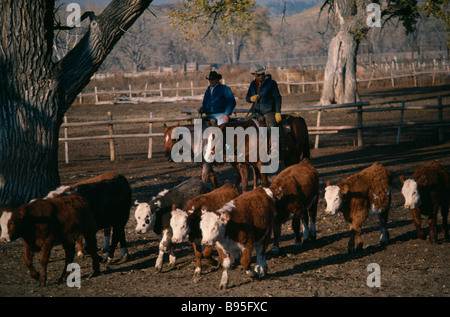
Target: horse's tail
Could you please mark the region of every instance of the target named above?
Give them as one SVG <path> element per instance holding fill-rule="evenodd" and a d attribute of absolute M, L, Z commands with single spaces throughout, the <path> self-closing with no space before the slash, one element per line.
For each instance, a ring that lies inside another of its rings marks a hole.
<path fill-rule="evenodd" d="M 302 156 L 303 157 L 299 158 L 300 160 L 306 158 L 310 159 L 311 157 L 310 147 L 309 142 L 309 135 L 308 128 L 306 122 L 303 117 L 300 116 L 296 118 L 301 121 L 301 125 L 304 130 L 305 131 L 301 131 L 302 129 L 299 131 L 297 132 L 302 133 L 302 132 L 306 135 L 304 135 L 305 139 L 303 143 L 302 154 L 301 152 Z M 302 136 L 301 135 L 297 135 L 297 140 L 300 140 Z"/>

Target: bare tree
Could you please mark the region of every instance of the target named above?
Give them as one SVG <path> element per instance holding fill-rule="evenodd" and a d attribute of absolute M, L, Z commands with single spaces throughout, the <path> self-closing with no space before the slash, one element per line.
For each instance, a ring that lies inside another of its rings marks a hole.
<path fill-rule="evenodd" d="M 16 206 L 36 197 L 41 197 L 59 185 L 58 156 L 58 146 L 59 130 L 64 115 L 78 94 L 85 87 L 119 39 L 149 5 L 153 0 L 112 0 L 99 16 L 89 14 L 90 20 L 89 29 L 76 45 L 60 60 L 56 62 L 52 61 L 54 38 L 57 28 L 54 24 L 55 0 L 6 0 L 0 2 L 0 28 L 2 32 L 0 39 L 0 204 Z"/>
<path fill-rule="evenodd" d="M 321 104 L 339 103 L 349 103 L 359 100 L 356 82 L 356 56 L 360 41 L 366 36 L 369 30 L 369 25 L 367 22 L 368 15 L 367 8 L 369 4 L 378 4 L 380 7 L 380 24 L 383 19 L 382 24 L 394 18 L 398 17 L 407 32 L 411 32 L 414 28 L 417 17 L 417 0 L 388 0 L 383 2 L 370 0 L 355 1 L 351 0 L 327 0 L 325 4 L 329 4 L 333 14 L 335 29 L 335 33 L 329 45 L 327 63 L 324 76 L 324 87 L 320 101 Z"/>

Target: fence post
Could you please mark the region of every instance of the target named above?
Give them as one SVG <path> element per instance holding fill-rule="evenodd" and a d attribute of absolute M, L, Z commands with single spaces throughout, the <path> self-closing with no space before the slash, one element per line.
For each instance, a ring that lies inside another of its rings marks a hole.
<path fill-rule="evenodd" d="M 111 122 L 109 125 L 109 136 L 111 136 L 110 140 L 109 138 L 110 152 L 110 159 L 111 161 L 115 161 L 115 151 L 114 146 L 113 129 L 113 125 Z M 112 121 L 113 120 L 111 112 L 108 112 L 108 119 Z"/>
<path fill-rule="evenodd" d="M 179 89 L 179 84 L 177 81 L 176 85 L 176 89 L 177 87 L 176 92 L 176 97 L 179 97 L 179 92 L 178 87 Z"/>
<path fill-rule="evenodd" d="M 443 120 L 443 114 L 442 101 L 442 97 L 440 96 L 438 96 L 438 120 L 441 121 Z M 442 127 L 440 126 L 438 129 L 438 138 L 439 142 L 443 142 L 444 140 L 444 131 Z"/>
<path fill-rule="evenodd" d="M 94 87 L 95 95 L 95 103 L 97 104 L 99 101 L 98 93 L 97 86 Z"/>
<path fill-rule="evenodd" d="M 129 84 L 129 97 L 131 100 L 132 96 L 132 91 L 131 84 Z"/>
<path fill-rule="evenodd" d="M 320 127 L 321 116 L 322 110 L 318 110 L 317 121 L 316 127 Z M 314 148 L 317 149 L 319 148 L 319 134 L 316 134 L 315 141 L 315 143 Z"/>
<path fill-rule="evenodd" d="M 417 87 L 417 83 L 415 71 L 415 63 L 413 62 L 412 64 L 413 72 L 414 86 Z"/>
<path fill-rule="evenodd" d="M 400 142 L 400 140 L 402 129 L 403 119 L 405 107 L 405 101 L 402 101 L 401 110 L 400 109 L 399 125 L 397 135 L 397 144 L 401 143 Z"/>
<path fill-rule="evenodd" d="M 289 78 L 289 74 L 287 74 L 287 92 L 290 96 L 291 92 L 291 88 L 289 83 L 290 79 Z"/>
<path fill-rule="evenodd" d="M 194 96 L 193 81 L 190 81 L 191 91 L 191 96 Z"/>
<path fill-rule="evenodd" d="M 317 92 L 320 92 L 319 80 L 317 72 L 315 76 L 316 84 L 316 88 Z"/>
<path fill-rule="evenodd" d="M 65 127 L 64 130 L 64 138 L 66 139 L 65 144 L 65 160 L 66 164 L 69 164 L 69 151 L 68 136 L 68 127 Z M 67 116 L 64 116 L 64 123 L 67 124 L 68 120 L 67 121 Z"/>
<path fill-rule="evenodd" d="M 149 141 L 148 154 L 148 159 L 152 158 L 152 137 L 149 137 Z M 152 134 L 153 132 L 153 124 L 151 121 L 149 124 L 149 134 Z M 150 112 L 150 119 L 153 118 L 153 112 Z"/>
<path fill-rule="evenodd" d="M 162 83 L 159 83 L 160 91 L 160 97 L 163 97 L 163 92 Z"/>
<path fill-rule="evenodd" d="M 362 105 L 358 105 L 357 120 L 358 127 L 357 132 L 358 146 L 361 147 L 364 145 L 363 142 L 363 131 L 362 127 L 363 123 L 363 117 L 362 119 L 363 114 L 363 110 Z"/>
<path fill-rule="evenodd" d="M 302 92 L 305 93 L 305 86 L 304 81 L 305 83 L 305 78 L 306 77 L 302 76 L 302 84 L 303 82 L 302 87 Z"/>

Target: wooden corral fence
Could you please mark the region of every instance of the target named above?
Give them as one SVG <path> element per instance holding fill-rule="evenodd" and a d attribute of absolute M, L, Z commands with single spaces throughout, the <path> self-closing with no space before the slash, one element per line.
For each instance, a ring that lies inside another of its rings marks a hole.
<path fill-rule="evenodd" d="M 450 120 L 443 120 L 443 109 L 449 107 L 449 104 L 442 105 L 442 97 L 438 97 L 436 106 L 406 106 L 406 101 L 402 101 L 400 107 L 379 107 L 373 106 L 369 108 L 370 102 L 363 102 L 340 104 L 322 105 L 299 107 L 283 107 L 281 113 L 300 113 L 304 111 L 318 111 L 317 117 L 316 126 L 308 126 L 309 134 L 315 135 L 315 148 L 319 148 L 319 135 L 324 134 L 334 134 L 344 130 L 356 130 L 357 134 L 357 146 L 364 146 L 363 135 L 363 131 L 376 128 L 388 128 L 390 127 L 398 129 L 396 142 L 399 144 L 403 127 L 424 126 L 433 126 L 438 128 L 439 142 L 444 141 L 444 136 L 442 127 L 446 126 L 450 126 Z M 327 126 L 321 125 L 321 115 L 323 110 L 328 110 L 341 109 L 344 108 L 356 108 L 347 110 L 348 112 L 357 114 L 357 124 L 353 125 Z M 398 122 L 387 123 L 363 124 L 363 113 L 378 112 L 384 111 L 401 111 Z M 427 109 L 437 109 L 436 120 L 418 121 L 403 121 L 404 112 L 408 110 L 424 110 Z M 235 109 L 234 114 L 248 114 L 248 109 Z M 195 113 L 195 109 L 183 109 L 181 112 L 188 115 Z"/>
<path fill-rule="evenodd" d="M 153 133 L 153 123 L 162 122 L 174 122 L 191 121 L 196 118 L 198 118 L 198 115 L 179 117 L 154 117 L 152 112 L 148 118 L 138 118 L 113 120 L 111 112 L 108 112 L 108 120 L 87 122 L 68 122 L 66 115 L 64 118 L 64 122 L 61 126 L 64 132 L 64 138 L 59 138 L 59 142 L 64 143 L 65 161 L 68 164 L 70 160 L 69 157 L 69 142 L 80 141 L 109 140 L 110 156 L 110 161 L 115 161 L 115 155 L 116 153 L 114 143 L 114 139 L 133 138 L 149 138 L 148 158 L 152 158 L 152 146 L 154 137 L 162 137 L 164 133 Z M 121 124 L 135 124 L 138 123 L 149 123 L 149 128 L 148 133 L 130 134 L 114 134 L 114 125 Z M 93 136 L 69 137 L 69 128 L 79 128 L 92 127 L 94 126 L 108 126 L 108 134 Z"/>
<path fill-rule="evenodd" d="M 175 97 L 182 97 L 191 98 L 196 97 L 201 98 L 207 86 L 195 87 L 192 80 L 188 86 L 181 86 L 178 82 L 175 87 L 164 87 L 161 82 L 157 88 L 149 88 L 147 83 L 143 89 L 133 89 L 131 85 L 128 85 L 128 90 L 115 90 L 114 88 L 110 91 L 99 90 L 94 86 L 94 92 L 80 93 L 78 96 L 79 103 L 82 104 L 86 97 L 94 97 L 95 104 L 108 104 L 122 102 L 130 103 L 146 102 L 145 98 L 152 96 L 163 98 L 168 98 L 168 92 L 172 96 L 175 91 Z M 392 70 L 390 76 L 374 77 L 375 72 L 372 72 L 371 78 L 358 78 L 356 82 L 360 83 L 367 82 L 367 89 L 371 86 L 374 81 L 389 80 L 393 88 L 395 86 L 395 80 L 400 78 L 413 77 L 414 87 L 418 87 L 417 77 L 422 76 L 432 76 L 432 84 L 434 86 L 436 75 L 450 74 L 450 70 L 439 70 L 416 72 L 414 67 L 412 72 L 395 74 Z M 306 92 L 306 86 L 313 86 L 318 93 L 323 82 L 319 80 L 316 74 L 316 81 L 305 81 L 304 78 L 300 81 L 291 81 L 288 76 L 286 81 L 277 81 L 279 85 L 286 85 L 288 94 L 291 94 L 292 87 L 297 86 L 301 87 L 301 92 Z M 247 89 L 250 83 L 243 84 L 239 83 L 235 84 L 229 83 L 226 83 L 230 88 Z M 99 100 L 104 98 L 108 95 L 108 100 Z M 225 79 L 221 81 L 225 84 Z"/>
<path fill-rule="evenodd" d="M 450 126 L 450 119 L 444 119 L 443 113 L 443 109 L 450 107 L 450 104 L 442 104 L 442 98 L 438 96 L 436 105 L 426 106 L 417 106 L 415 105 L 407 106 L 405 101 L 401 101 L 401 106 L 393 106 L 381 107 L 373 105 L 371 106 L 370 102 L 363 102 L 301 107 L 283 107 L 282 113 L 301 113 L 305 111 L 318 111 L 316 126 L 308 126 L 309 134 L 316 136 L 314 148 L 319 148 L 319 135 L 326 134 L 336 134 L 340 131 L 349 130 L 355 130 L 357 134 L 357 146 L 364 146 L 363 131 L 366 130 L 380 128 L 397 128 L 397 137 L 396 141 L 399 145 L 403 127 L 416 127 L 420 126 L 435 127 L 438 129 L 438 137 L 440 142 L 444 141 L 444 134 L 443 127 Z M 65 135 L 58 140 L 64 144 L 65 154 L 65 162 L 69 164 L 69 143 L 75 141 L 82 141 L 109 140 L 111 161 L 115 161 L 115 155 L 114 140 L 124 138 L 149 138 L 148 158 L 152 158 L 152 141 L 154 137 L 162 137 L 164 133 L 153 133 L 153 123 L 191 121 L 198 117 L 197 110 L 193 109 L 184 109 L 180 111 L 186 116 L 178 117 L 153 117 L 152 112 L 148 118 L 140 118 L 113 120 L 111 112 L 108 112 L 109 120 L 89 122 L 67 122 L 67 117 L 64 118 L 64 122 L 61 127 Z M 346 108 L 353 108 L 346 111 L 350 113 L 356 113 L 357 119 L 357 124 L 353 125 L 325 126 L 321 125 L 321 113 L 325 110 L 345 109 Z M 380 111 L 399 111 L 400 114 L 397 122 L 387 123 L 363 124 L 363 113 L 378 112 Z M 436 120 L 408 121 L 403 121 L 404 112 L 410 110 L 423 110 L 425 109 L 436 109 Z M 97 126 L 108 126 L 108 134 L 95 136 L 69 137 L 69 129 Z M 138 123 L 149 123 L 149 128 L 148 133 L 130 134 L 114 134 L 114 125 L 121 124 L 135 124 Z M 233 114 L 237 117 L 240 113 L 244 115 L 248 113 L 248 109 L 235 109 Z"/>

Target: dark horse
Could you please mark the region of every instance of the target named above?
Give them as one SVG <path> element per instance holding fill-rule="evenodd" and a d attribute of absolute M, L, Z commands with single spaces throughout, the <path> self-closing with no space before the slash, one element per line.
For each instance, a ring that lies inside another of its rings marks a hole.
<path fill-rule="evenodd" d="M 181 127 L 185 127 L 190 131 L 191 135 L 191 141 L 194 140 L 194 124 L 181 125 L 177 124 L 177 125 L 169 127 L 164 123 L 164 154 L 171 162 L 171 153 L 173 146 L 180 140 L 172 138 L 172 133 L 176 128 Z M 219 184 L 216 178 L 215 173 L 213 169 L 213 163 L 207 162 L 206 160 L 202 160 L 202 181 L 207 183 L 208 177 L 217 189 Z M 241 174 L 235 162 L 230 163 L 237 172 L 237 179 L 235 183 L 235 187 L 238 188 L 241 182 Z M 206 145 L 208 141 L 207 139 L 202 139 L 202 148 Z M 202 133 L 209 126 L 202 123 Z M 254 185 L 256 186 L 256 177 L 254 177 L 255 181 Z M 194 145 L 191 143 L 191 147 L 193 150 Z M 254 175 L 256 175 L 254 168 L 253 170 Z"/>
<path fill-rule="evenodd" d="M 290 131 L 284 134 L 285 142 L 285 155 L 281 158 L 286 167 L 299 163 L 304 158 L 310 159 L 309 139 L 307 126 L 305 121 L 302 117 L 298 117 L 289 115 L 282 115 L 283 119 L 287 121 L 289 125 Z M 252 162 L 249 159 L 249 149 L 253 149 L 258 148 L 259 140 L 258 138 L 256 146 L 250 143 L 250 138 L 245 138 L 245 162 L 236 162 L 239 173 L 238 179 L 242 179 L 242 190 L 243 192 L 247 190 L 248 177 L 248 168 L 249 166 L 258 171 L 261 177 L 262 185 L 269 188 L 269 184 L 267 174 L 261 172 L 261 168 L 264 164 L 261 160 L 258 153 L 256 161 Z M 224 136 L 224 140 L 226 140 L 226 128 L 229 127 L 236 128 L 241 126 L 244 130 L 249 127 L 254 127 L 257 131 L 258 125 L 252 120 L 246 121 L 235 121 L 224 124 L 220 126 Z M 234 150 L 237 151 L 237 141 L 235 136 L 234 146 Z M 254 180 L 254 185 L 256 184 L 256 180 Z"/>

